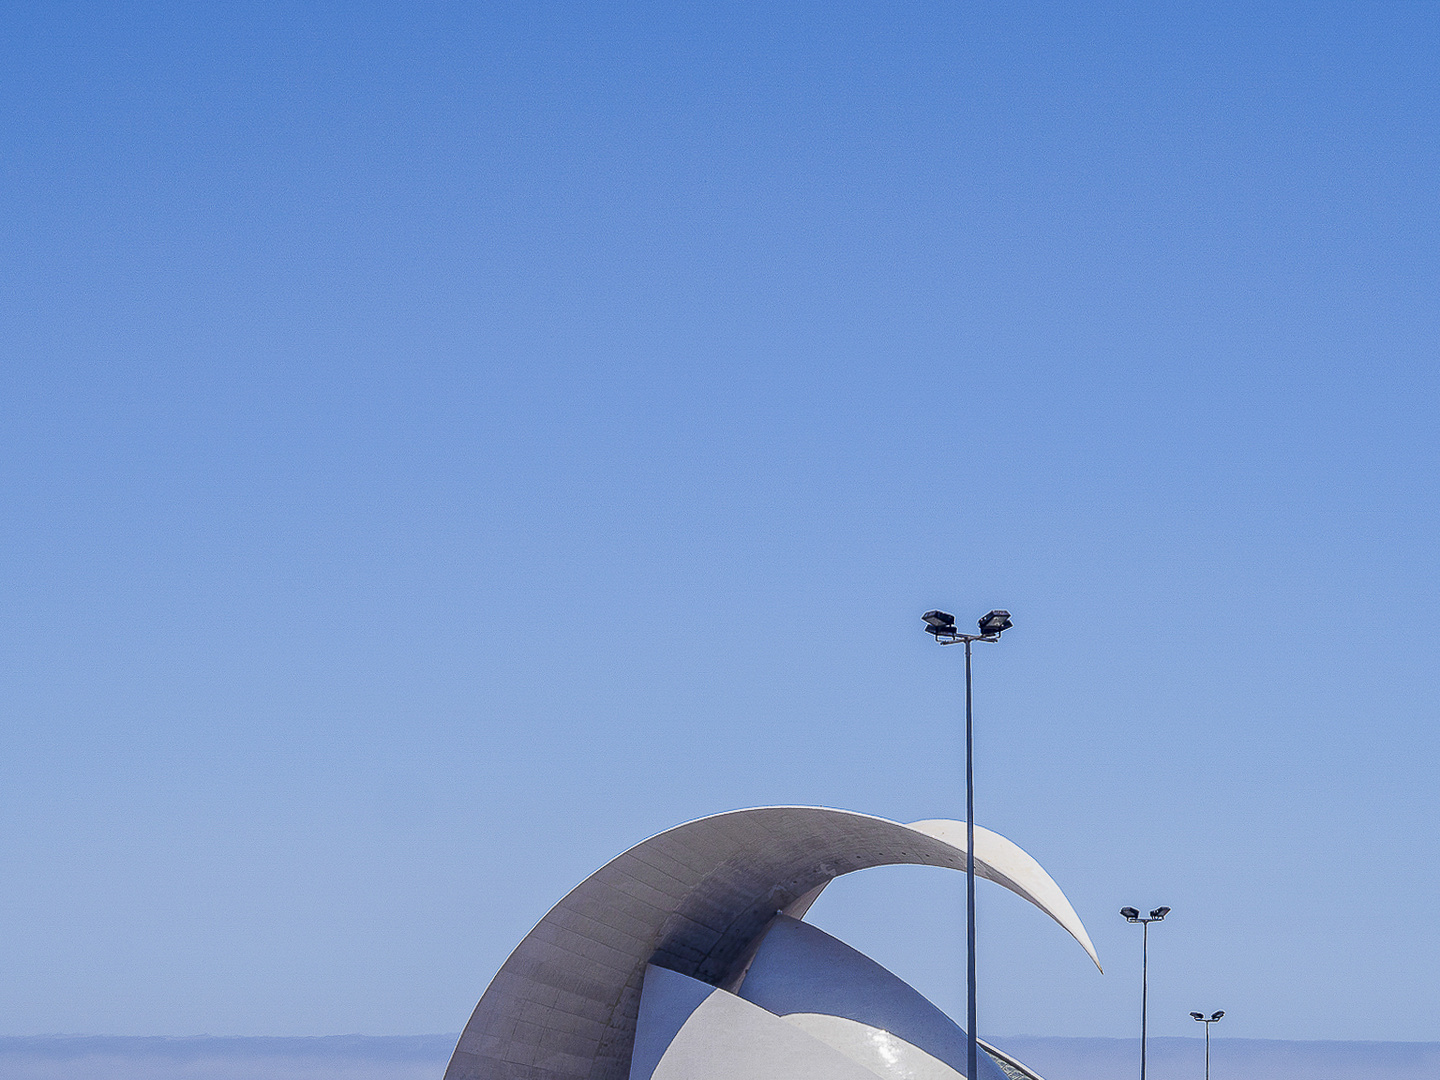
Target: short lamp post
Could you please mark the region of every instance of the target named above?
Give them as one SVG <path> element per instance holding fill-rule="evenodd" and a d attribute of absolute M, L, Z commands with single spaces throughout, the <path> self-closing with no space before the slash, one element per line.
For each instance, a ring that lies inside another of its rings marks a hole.
<path fill-rule="evenodd" d="M 997 642 L 1004 631 L 1013 625 L 1008 611 L 998 610 L 991 611 L 978 620 L 979 634 L 963 634 L 958 631 L 953 615 L 937 610 L 928 611 L 922 616 L 926 632 L 934 636 L 937 643 L 942 645 L 965 644 L 965 665 L 967 844 L 966 872 L 967 894 L 967 1080 L 977 1080 L 978 1061 L 976 1008 L 976 948 L 974 826 L 973 741 L 971 650 L 972 642 Z"/>
<path fill-rule="evenodd" d="M 1129 922 L 1142 924 L 1142 1045 L 1140 1078 L 1145 1080 L 1146 1075 L 1148 1000 L 1148 927 L 1150 923 L 1163 921 L 1172 909 L 1167 906 L 1152 910 L 1148 918 L 1142 916 L 1135 907 L 1123 907 L 1119 913 Z"/>
<path fill-rule="evenodd" d="M 1214 1012 L 1209 1018 L 1198 1012 L 1191 1012 L 1190 1015 L 1195 1021 L 1204 1023 L 1205 1027 L 1205 1080 L 1209 1080 L 1210 1066 L 1210 1028 L 1213 1023 L 1218 1021 L 1225 1015 L 1224 1010 Z"/>

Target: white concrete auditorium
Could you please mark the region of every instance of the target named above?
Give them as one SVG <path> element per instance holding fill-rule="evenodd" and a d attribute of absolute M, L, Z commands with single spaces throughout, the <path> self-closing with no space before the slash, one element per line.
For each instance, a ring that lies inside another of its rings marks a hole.
<path fill-rule="evenodd" d="M 675 827 L 631 848 L 594 873 L 555 905 L 515 949 L 483 994 L 450 1060 L 444 1080 L 914 1080 L 955 1080 L 966 1075 L 966 1037 L 963 1029 L 900 978 L 802 919 L 831 879 L 881 864 L 917 864 L 966 869 L 966 824 L 937 819 L 904 824 L 853 812 L 815 807 L 766 807 L 719 814 Z M 1006 838 L 975 827 L 975 873 L 1019 895 L 1059 923 L 1100 967 L 1089 936 L 1063 892 L 1035 860 Z M 983 1042 L 975 1080 L 1039 1080 L 1035 1073 L 997 1047 Z"/>

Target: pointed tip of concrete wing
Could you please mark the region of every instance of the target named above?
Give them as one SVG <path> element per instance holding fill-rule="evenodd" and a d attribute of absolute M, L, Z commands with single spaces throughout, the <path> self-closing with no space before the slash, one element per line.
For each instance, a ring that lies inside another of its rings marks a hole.
<path fill-rule="evenodd" d="M 977 825 L 975 829 L 975 853 L 976 873 L 1005 887 L 1030 902 L 1048 915 L 1076 939 L 1103 974 L 1103 969 L 1090 939 L 1079 917 L 1061 889 L 1033 857 L 1005 837 Z M 907 827 L 951 845 L 963 853 L 966 849 L 966 823 L 942 818 L 911 823 Z"/>

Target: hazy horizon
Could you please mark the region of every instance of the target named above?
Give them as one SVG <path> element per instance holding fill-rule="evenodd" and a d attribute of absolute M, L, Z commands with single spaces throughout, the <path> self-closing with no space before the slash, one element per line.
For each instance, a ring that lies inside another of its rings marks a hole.
<path fill-rule="evenodd" d="M 52 1036 L 0 1037 L 0 1069 L 7 1080 L 72 1080 L 100 1074 L 115 1080 L 440 1080 L 459 1033 L 404 1036 Z M 1429 1080 L 1440 1073 L 1440 1043 L 1349 1040 L 1265 1040 L 1213 1037 L 1211 1080 L 1260 1075 L 1277 1080 Z M 998 1036 L 993 1041 L 1037 1071 L 1046 1080 L 1112 1080 L 1138 1070 L 1138 1039 Z M 1203 1037 L 1160 1037 L 1150 1039 L 1148 1073 L 1155 1080 L 1193 1080 L 1203 1057 Z"/>

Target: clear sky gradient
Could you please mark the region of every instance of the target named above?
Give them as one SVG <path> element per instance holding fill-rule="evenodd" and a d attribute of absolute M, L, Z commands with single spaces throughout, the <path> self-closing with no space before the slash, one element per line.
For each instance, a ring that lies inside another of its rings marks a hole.
<path fill-rule="evenodd" d="M 1193 1035 L 1188 1011 L 1225 1008 L 1231 1037 L 1440 1040 L 1436 930 L 1440 467 L 1440 6 L 1434 3 L 1184 5 L 726 4 L 33 4 L 9 5 L 0 37 L 0 146 L 0 1034 L 385 1034 L 458 1030 L 508 949 L 577 880 L 641 837 L 688 818 L 756 803 L 823 803 L 899 818 L 962 817 L 960 657 L 924 637 L 920 612 L 1011 609 L 1017 628 L 977 657 L 978 820 L 1033 852 L 1067 891 L 1096 941 L 1106 975 L 1044 917 L 993 886 L 981 891 L 981 1035 L 1136 1035 L 1140 937 L 1118 908 L 1174 907 L 1152 936 L 1152 1033 Z M 812 917 L 963 1014 L 962 877 L 896 868 L 838 881 Z"/>

